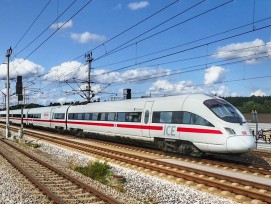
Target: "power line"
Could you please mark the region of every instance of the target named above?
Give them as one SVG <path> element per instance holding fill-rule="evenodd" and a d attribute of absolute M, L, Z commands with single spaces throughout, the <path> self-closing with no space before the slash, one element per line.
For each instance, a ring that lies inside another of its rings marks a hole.
<path fill-rule="evenodd" d="M 175 49 L 179 47 L 180 47 L 191 44 L 204 40 L 228 33 L 233 31 L 238 30 L 242 28 L 249 27 L 247 26 L 253 25 L 256 23 L 265 22 L 263 21 L 270 20 L 271 18 L 271 17 L 267 17 L 269 18 L 266 18 L 256 21 L 252 23 L 247 24 L 240 26 L 227 30 L 221 32 L 208 36 L 195 40 L 185 43 L 181 44 L 165 49 L 159 50 L 154 52 L 139 56 L 137 56 L 137 59 L 150 56 L 153 55 L 163 52 Z M 111 63 L 110 64 L 106 64 L 94 67 L 95 69 L 118 64 L 134 60 L 136 58 L 131 58 L 129 59 L 120 61 Z"/>
<path fill-rule="evenodd" d="M 177 69 L 172 71 L 168 74 L 169 73 L 165 72 L 164 76 L 162 71 L 162 73 L 158 73 L 156 76 L 153 74 L 150 76 L 147 75 L 142 77 L 131 78 L 129 82 L 129 79 L 124 82 L 117 82 L 111 85 L 112 86 L 117 86 L 121 84 L 128 83 L 136 83 L 144 81 L 147 81 L 159 78 L 172 76 L 173 75 L 177 75 L 187 73 L 204 70 L 206 69 L 206 63 L 202 63 L 204 64 L 195 65 L 187 67 L 181 69 Z M 246 57 L 250 56 L 254 56 L 252 55 L 247 55 L 249 56 L 240 57 L 228 60 L 224 60 L 207 64 L 207 65 L 218 66 L 223 66 L 230 65 L 234 64 L 241 63 L 247 60 Z M 254 58 L 255 59 L 259 59 L 266 58 L 271 56 L 270 54 L 266 54 L 268 55 L 259 56 Z M 263 53 L 259 53 L 259 55 L 269 53 L 267 52 L 261 52 Z M 237 59 L 241 59 L 243 60 L 233 61 L 230 60 L 235 60 Z M 231 62 L 227 62 L 227 61 L 232 61 Z M 190 69 L 192 68 L 196 68 L 194 69 Z M 222 64 L 216 64 L 219 63 L 220 63 Z M 244 59 L 241 58 L 246 58 Z M 223 63 L 220 62 L 225 62 Z M 200 67 L 198 68 L 195 67 Z"/>
<path fill-rule="evenodd" d="M 24 58 L 24 60 L 31 56 L 34 52 L 38 49 L 46 42 L 59 30 L 73 18 L 80 12 L 90 3 L 93 1 L 91 0 L 90 0 L 82 7 L 73 15 L 64 23 L 59 27 L 48 37 L 38 46 L 29 54 Z"/>
<path fill-rule="evenodd" d="M 175 0 L 175 1 L 169 4 L 155 12 L 149 16 L 145 18 L 133 25 L 121 32 L 111 38 L 105 42 L 88 51 L 83 54 L 82 54 L 74 59 L 74 60 L 78 60 L 77 59 L 82 57 L 85 56 L 86 53 L 89 53 L 95 50 L 100 47 L 106 45 L 104 44 L 108 43 L 118 37 L 122 35 L 128 31 L 139 25 L 144 22 L 156 15 L 170 7 L 179 1 L 180 0 Z"/>
<path fill-rule="evenodd" d="M 103 55 L 99 57 L 96 57 L 95 60 L 96 61 L 106 56 L 108 56 L 114 53 L 118 52 L 131 46 L 137 44 L 153 37 L 162 33 L 178 26 L 192 20 L 210 12 L 226 5 L 232 2 L 234 0 L 231 0 L 224 3 L 214 7 L 213 8 L 199 14 L 185 20 L 181 22 L 169 27 L 151 35 L 140 40 L 134 43 L 128 45 L 124 47 L 123 46 L 127 44 L 133 40 L 141 36 L 141 35 L 136 36 L 136 37 L 131 40 L 130 40 L 115 48 Z M 187 9 L 189 10 L 194 7 L 194 6 Z M 201 1 L 200 3 L 202 3 Z"/>
<path fill-rule="evenodd" d="M 58 19 L 65 13 L 70 9 L 77 0 L 74 0 L 59 16 L 48 26 L 35 38 L 21 50 L 19 52 L 18 51 L 16 55 L 20 54 L 22 52 L 32 44 L 42 35 L 56 22 L 57 22 Z M 57 30 L 59 30 L 58 28 Z"/>
<path fill-rule="evenodd" d="M 52 1 L 50 0 L 49 0 L 38 15 L 31 24 L 28 28 L 24 33 L 17 43 L 16 42 L 15 46 L 12 48 L 15 49 L 25 36 L 35 23 L 47 7 L 50 3 Z"/>
<path fill-rule="evenodd" d="M 107 74 L 112 72 L 117 71 L 123 70 L 136 65 L 141 65 L 146 63 L 149 62 L 164 58 L 178 54 L 189 51 L 206 46 L 207 45 L 213 44 L 219 42 L 233 38 L 237 37 L 257 31 L 271 27 L 271 24 L 264 26 L 259 28 L 248 31 L 247 31 L 240 33 L 227 37 L 226 37 L 216 40 L 206 43 L 192 47 L 178 51 L 168 54 L 158 57 L 146 60 L 145 61 L 139 62 L 135 64 L 126 66 L 116 69 L 100 74 L 101 75 Z"/>

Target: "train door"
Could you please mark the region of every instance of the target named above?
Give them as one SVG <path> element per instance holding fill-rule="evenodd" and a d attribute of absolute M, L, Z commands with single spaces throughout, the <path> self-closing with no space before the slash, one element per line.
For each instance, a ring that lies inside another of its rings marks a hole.
<path fill-rule="evenodd" d="M 153 101 L 148 101 L 145 103 L 143 115 L 143 118 L 142 123 L 143 121 L 142 136 L 145 137 L 150 137 L 150 127 L 149 129 L 150 125 L 152 116 L 152 111 Z"/>

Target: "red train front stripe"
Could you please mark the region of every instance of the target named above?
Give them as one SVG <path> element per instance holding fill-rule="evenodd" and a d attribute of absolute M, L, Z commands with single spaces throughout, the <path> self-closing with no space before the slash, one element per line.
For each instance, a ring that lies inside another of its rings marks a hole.
<path fill-rule="evenodd" d="M 208 129 L 194 128 L 188 128 L 178 127 L 177 130 L 179 132 L 183 132 L 196 133 L 200 133 L 215 134 L 224 134 L 219 130 L 212 130 Z"/>

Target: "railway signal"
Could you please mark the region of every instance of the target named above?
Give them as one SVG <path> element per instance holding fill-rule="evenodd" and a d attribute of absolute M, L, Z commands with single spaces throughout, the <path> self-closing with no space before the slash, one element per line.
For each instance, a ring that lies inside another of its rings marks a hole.
<path fill-rule="evenodd" d="M 23 101 L 23 89 L 22 76 L 17 76 L 16 89 L 16 94 L 18 95 L 18 99 L 19 103 L 21 101 Z"/>

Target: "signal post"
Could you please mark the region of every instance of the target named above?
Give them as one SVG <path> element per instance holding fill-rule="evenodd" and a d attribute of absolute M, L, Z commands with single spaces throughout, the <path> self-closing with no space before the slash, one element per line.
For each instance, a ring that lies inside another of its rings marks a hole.
<path fill-rule="evenodd" d="M 18 96 L 18 104 L 22 105 L 21 106 L 21 124 L 18 135 L 21 140 L 23 137 L 23 104 L 24 106 L 23 101 L 23 89 L 22 76 L 17 76 L 16 89 L 16 93 Z"/>

